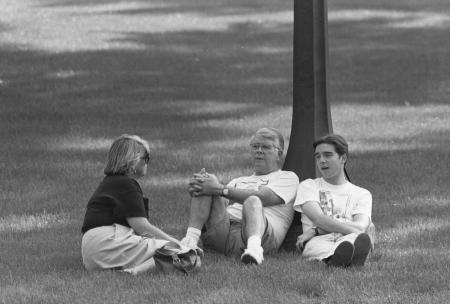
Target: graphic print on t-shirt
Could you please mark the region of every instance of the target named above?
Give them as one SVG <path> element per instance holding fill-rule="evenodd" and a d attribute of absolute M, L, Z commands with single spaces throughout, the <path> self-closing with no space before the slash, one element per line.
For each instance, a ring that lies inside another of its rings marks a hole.
<path fill-rule="evenodd" d="M 345 195 L 339 198 L 337 202 L 334 201 L 332 191 L 324 190 L 319 190 L 319 196 L 320 206 L 324 214 L 338 220 L 344 220 L 346 217 L 345 213 L 349 206 L 349 197 Z"/>
<path fill-rule="evenodd" d="M 330 191 L 319 191 L 320 206 L 324 214 L 328 216 L 333 216 L 333 199 Z"/>

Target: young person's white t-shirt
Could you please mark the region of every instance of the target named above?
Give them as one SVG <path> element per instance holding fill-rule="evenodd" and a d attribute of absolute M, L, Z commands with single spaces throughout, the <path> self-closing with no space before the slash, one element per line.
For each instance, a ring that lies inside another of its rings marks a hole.
<path fill-rule="evenodd" d="M 264 213 L 268 221 L 273 228 L 277 239 L 280 243 L 284 239 L 285 235 L 291 224 L 294 213 L 292 206 L 296 194 L 299 180 L 295 172 L 278 170 L 265 175 L 253 175 L 236 178 L 230 181 L 227 185 L 227 187 L 232 188 L 253 190 L 257 190 L 262 186 L 270 188 L 273 192 L 283 200 L 284 204 L 277 205 L 268 207 L 264 207 Z M 242 221 L 242 204 L 238 203 L 233 203 L 226 208 L 231 220 Z"/>
<path fill-rule="evenodd" d="M 339 221 L 345 222 L 352 221 L 353 215 L 360 214 L 366 215 L 371 219 L 372 205 L 372 197 L 369 191 L 353 184 L 347 181 L 344 185 L 335 185 L 328 183 L 322 178 L 308 179 L 301 182 L 298 188 L 294 206 L 295 210 L 303 213 L 302 205 L 309 201 L 314 201 L 318 202 L 324 214 L 329 216 Z M 302 214 L 302 218 L 303 232 L 313 227 L 312 221 L 304 214 Z"/>

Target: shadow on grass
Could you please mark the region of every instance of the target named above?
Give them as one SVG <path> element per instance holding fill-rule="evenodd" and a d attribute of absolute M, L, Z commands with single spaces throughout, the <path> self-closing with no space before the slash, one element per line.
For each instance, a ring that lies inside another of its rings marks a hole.
<path fill-rule="evenodd" d="M 3 252 L 4 256 L 9 258 L 2 259 L 3 269 L 7 272 L 17 273 L 21 276 L 29 276 L 30 273 L 52 274 L 56 271 L 63 273 L 74 271 L 79 271 L 84 269 L 81 259 L 81 255 L 80 251 L 81 245 L 81 234 L 77 228 L 79 228 L 68 222 L 65 225 L 60 223 L 57 227 L 37 228 L 32 231 L 8 232 L 0 232 L 2 240 L 2 248 L 9 248 Z M 26 271 L 19 271 L 24 265 L 26 265 Z M 24 256 L 27 257 L 25 262 Z"/>

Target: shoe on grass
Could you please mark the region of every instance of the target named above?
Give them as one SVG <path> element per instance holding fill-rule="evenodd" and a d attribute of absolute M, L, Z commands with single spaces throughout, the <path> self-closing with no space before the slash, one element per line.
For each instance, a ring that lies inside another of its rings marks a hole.
<path fill-rule="evenodd" d="M 371 241 L 369 235 L 365 233 L 360 233 L 355 240 L 354 245 L 354 252 L 352 261 L 352 265 L 359 266 L 363 266 L 366 260 L 371 249 Z"/>
<path fill-rule="evenodd" d="M 327 263 L 327 265 L 332 266 L 341 267 L 345 267 L 349 266 L 352 261 L 352 260 L 354 253 L 354 246 L 351 242 L 347 241 L 343 241 L 345 242 L 340 243 L 336 248 L 333 255 L 330 258 Z"/>
<path fill-rule="evenodd" d="M 258 265 L 262 263 L 264 259 L 263 256 L 263 248 L 261 247 L 257 249 L 245 249 L 244 253 L 241 256 L 241 261 L 245 264 L 253 264 Z"/>

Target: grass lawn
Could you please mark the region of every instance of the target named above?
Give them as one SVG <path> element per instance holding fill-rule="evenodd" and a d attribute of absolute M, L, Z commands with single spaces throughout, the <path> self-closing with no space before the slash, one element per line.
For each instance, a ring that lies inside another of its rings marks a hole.
<path fill-rule="evenodd" d="M 4 143 L 0 148 L 0 303 L 429 303 L 446 303 L 450 295 L 450 202 L 449 184 L 450 176 L 450 85 L 448 65 L 450 58 L 450 2 L 442 0 L 412 0 L 363 2 L 352 0 L 329 1 L 329 90 L 334 129 L 350 141 L 349 173 L 355 183 L 371 190 L 374 199 L 373 219 L 378 228 L 376 249 L 364 269 L 330 269 L 321 264 L 306 262 L 298 254 L 284 253 L 267 257 L 261 267 L 243 267 L 239 260 L 207 252 L 200 272 L 188 277 L 172 275 L 143 275 L 135 277 L 113 272 L 87 273 L 82 266 L 80 252 L 81 226 L 87 201 L 101 179 L 106 154 L 112 139 L 123 133 L 138 134 L 149 140 L 153 152 L 148 175 L 141 184 L 150 201 L 150 220 L 180 239 L 187 225 L 188 197 L 185 185 L 191 173 L 204 167 L 226 181 L 235 176 L 249 173 L 248 138 L 257 128 L 269 125 L 280 129 L 286 137 L 290 134 L 292 91 L 292 1 L 206 0 L 125 1 L 111 0 L 1 0 L 0 7 L 0 133 Z"/>

